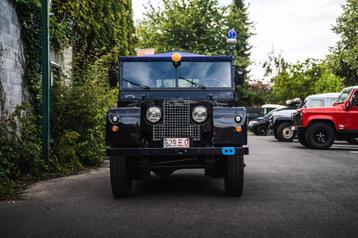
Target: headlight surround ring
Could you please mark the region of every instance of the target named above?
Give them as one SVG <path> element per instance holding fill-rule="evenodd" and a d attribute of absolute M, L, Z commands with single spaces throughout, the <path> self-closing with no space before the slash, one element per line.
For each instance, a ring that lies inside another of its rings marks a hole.
<path fill-rule="evenodd" d="M 208 111 L 206 107 L 204 106 L 197 106 L 193 109 L 192 114 L 192 119 L 197 123 L 203 123 L 207 120 L 208 116 Z"/>
<path fill-rule="evenodd" d="M 162 116 L 162 111 L 160 107 L 156 106 L 152 106 L 148 108 L 146 114 L 146 118 L 149 122 L 153 124 L 157 123 L 161 120 Z"/>
<path fill-rule="evenodd" d="M 109 120 L 111 124 L 118 124 L 120 119 L 119 120 L 119 116 L 115 114 L 111 114 L 109 117 Z"/>

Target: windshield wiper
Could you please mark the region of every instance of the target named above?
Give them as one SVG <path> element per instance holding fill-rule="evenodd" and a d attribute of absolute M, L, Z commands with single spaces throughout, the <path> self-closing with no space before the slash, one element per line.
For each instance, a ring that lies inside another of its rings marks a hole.
<path fill-rule="evenodd" d="M 122 80 L 129 83 L 134 85 L 148 90 L 151 89 L 150 87 L 145 85 L 133 82 L 124 78 L 122 78 Z"/>
<path fill-rule="evenodd" d="M 206 89 L 206 87 L 205 86 L 198 83 L 196 83 L 188 79 L 182 78 L 184 77 L 179 76 L 178 78 L 186 81 L 187 82 L 191 83 L 192 85 L 197 86 L 197 87 L 202 89 Z"/>

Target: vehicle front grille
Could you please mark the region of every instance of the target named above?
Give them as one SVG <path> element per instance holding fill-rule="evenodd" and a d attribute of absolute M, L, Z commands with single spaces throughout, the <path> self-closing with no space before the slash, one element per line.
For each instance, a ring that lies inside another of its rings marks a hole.
<path fill-rule="evenodd" d="M 156 141 L 162 140 L 162 138 L 184 138 L 188 137 L 195 141 L 200 140 L 200 126 L 196 124 L 191 124 L 190 105 L 189 100 L 163 100 L 163 118 L 162 123 L 153 126 L 153 140 Z"/>
<path fill-rule="evenodd" d="M 292 114 L 293 125 L 297 126 L 301 126 L 302 120 L 302 114 L 300 112 L 296 112 Z"/>

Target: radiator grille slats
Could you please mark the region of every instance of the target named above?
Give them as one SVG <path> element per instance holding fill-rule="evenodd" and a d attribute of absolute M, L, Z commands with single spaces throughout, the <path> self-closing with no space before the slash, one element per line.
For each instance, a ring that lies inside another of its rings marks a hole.
<path fill-rule="evenodd" d="M 200 126 L 195 124 L 191 124 L 190 105 L 189 101 L 185 100 L 163 100 L 163 119 L 162 124 L 158 124 L 153 126 L 153 140 L 156 141 L 162 140 L 162 138 L 188 137 L 192 138 L 192 140 L 196 141 L 200 140 Z"/>

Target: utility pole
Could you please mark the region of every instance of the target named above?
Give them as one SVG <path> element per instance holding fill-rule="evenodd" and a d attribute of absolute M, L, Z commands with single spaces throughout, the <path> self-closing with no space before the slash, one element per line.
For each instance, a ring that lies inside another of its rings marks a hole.
<path fill-rule="evenodd" d="M 50 50 L 49 27 L 49 4 L 48 0 L 42 0 L 41 20 L 42 24 L 42 155 L 43 159 L 47 165 L 49 165 L 50 145 L 49 141 L 50 139 L 50 81 L 51 77 L 50 60 Z"/>

